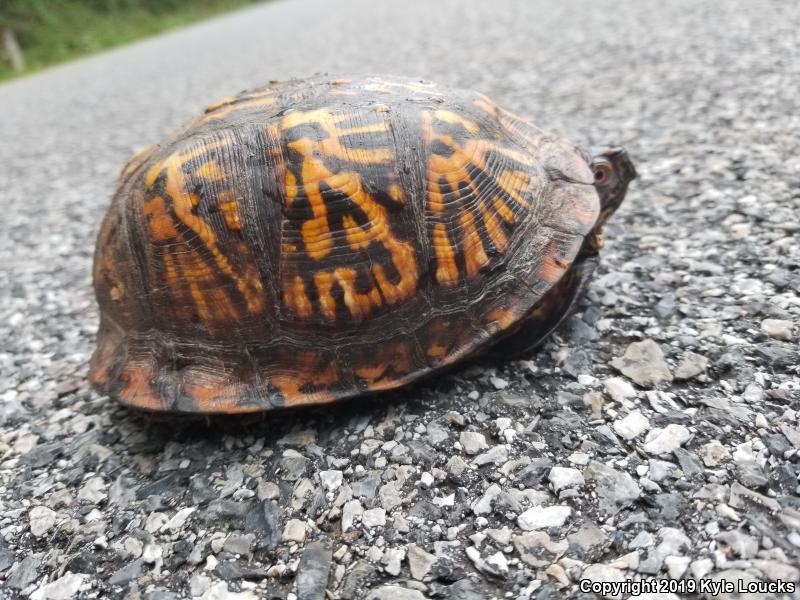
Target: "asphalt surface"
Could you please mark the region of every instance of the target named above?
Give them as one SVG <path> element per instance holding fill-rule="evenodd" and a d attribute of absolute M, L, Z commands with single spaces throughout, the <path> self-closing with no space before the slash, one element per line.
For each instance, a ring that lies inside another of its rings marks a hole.
<path fill-rule="evenodd" d="M 0 593 L 8 597 L 54 598 L 392 598 L 592 598 L 579 581 L 665 581 L 669 587 L 643 598 L 740 597 L 706 587 L 708 582 L 795 583 L 800 579 L 799 423 L 800 219 L 799 4 L 790 1 L 668 2 L 609 1 L 376 2 L 273 2 L 0 86 L 0 578 Z M 510 108 L 587 146 L 623 143 L 635 158 L 640 175 L 609 229 L 602 270 L 579 311 L 539 353 L 525 360 L 502 363 L 483 361 L 402 393 L 251 421 L 152 424 L 89 390 L 85 378 L 98 320 L 89 278 L 94 239 L 120 168 L 133 151 L 180 126 L 212 101 L 271 80 L 315 74 L 392 73 L 482 90 Z M 775 590 L 742 595 L 747 598 L 800 597 Z"/>

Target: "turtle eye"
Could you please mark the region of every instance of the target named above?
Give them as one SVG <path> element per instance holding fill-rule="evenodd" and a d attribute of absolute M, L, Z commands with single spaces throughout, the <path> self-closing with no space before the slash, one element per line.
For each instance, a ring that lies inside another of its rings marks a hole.
<path fill-rule="evenodd" d="M 612 169 L 610 165 L 606 163 L 600 163 L 594 165 L 594 185 L 600 185 L 604 184 L 609 180 L 611 173 Z"/>

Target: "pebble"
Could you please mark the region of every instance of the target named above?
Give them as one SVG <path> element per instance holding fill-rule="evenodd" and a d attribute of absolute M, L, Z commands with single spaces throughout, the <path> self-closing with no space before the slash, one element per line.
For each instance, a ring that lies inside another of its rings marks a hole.
<path fill-rule="evenodd" d="M 628 346 L 623 357 L 612 359 L 611 365 L 617 369 L 624 375 L 643 387 L 651 388 L 663 382 L 667 382 L 673 379 L 659 344 L 649 339 L 639 342 L 634 342 Z"/>
<path fill-rule="evenodd" d="M 661 455 L 668 454 L 679 448 L 690 439 L 691 434 L 685 426 L 676 424 L 670 424 L 662 429 L 655 429 L 650 432 L 647 437 L 643 449 L 648 453 L 654 455 Z"/>
<path fill-rule="evenodd" d="M 385 585 L 370 591 L 365 600 L 426 600 L 426 596 L 418 590 L 406 588 L 395 585 Z"/>
<path fill-rule="evenodd" d="M 554 467 L 549 472 L 548 478 L 552 485 L 555 492 L 557 493 L 563 489 L 580 487 L 584 485 L 585 481 L 583 476 L 579 470 L 574 468 Z"/>
<path fill-rule="evenodd" d="M 71 600 L 76 597 L 83 586 L 90 576 L 86 574 L 79 574 L 67 573 L 59 578 L 36 589 L 30 596 L 30 600 Z"/>
<path fill-rule="evenodd" d="M 286 541 L 291 541 L 299 543 L 304 543 L 306 536 L 306 525 L 304 521 L 297 519 L 290 519 L 286 524 L 281 538 Z"/>
<path fill-rule="evenodd" d="M 325 600 L 332 560 L 332 550 L 326 542 L 314 541 L 305 546 L 298 566 L 296 580 L 298 598 L 305 600 Z"/>
<path fill-rule="evenodd" d="M 701 355 L 691 352 L 686 352 L 681 359 L 674 371 L 674 376 L 676 380 L 688 380 L 696 377 L 706 372 L 709 362 L 707 358 Z"/>
<path fill-rule="evenodd" d="M 466 454 L 471 455 L 475 455 L 482 451 L 487 449 L 488 447 L 485 437 L 483 434 L 477 432 L 467 431 L 460 432 L 459 441 Z"/>
<path fill-rule="evenodd" d="M 496 390 L 503 390 L 509 387 L 509 381 L 499 377 L 493 376 L 490 377 L 490 381 L 493 386 Z"/>
<path fill-rule="evenodd" d="M 427 576 L 436 560 L 436 556 L 427 552 L 415 544 L 409 544 L 406 553 L 410 571 L 413 578 L 418 580 L 422 580 Z"/>
<path fill-rule="evenodd" d="M 702 459 L 704 464 L 709 467 L 717 467 L 728 459 L 730 458 L 730 452 L 722 443 L 717 440 L 713 440 L 702 447 Z"/>
<path fill-rule="evenodd" d="M 792 341 L 792 334 L 793 324 L 791 321 L 779 319 L 766 319 L 761 322 L 761 327 L 762 331 L 772 338 L 782 341 Z"/>
<path fill-rule="evenodd" d="M 41 537 L 48 533 L 55 525 L 56 519 L 56 512 L 44 506 L 37 506 L 32 508 L 29 514 L 29 521 L 31 534 L 36 537 Z"/>
<path fill-rule="evenodd" d="M 382 559 L 386 573 L 393 576 L 399 575 L 401 571 L 401 566 L 406 554 L 405 546 L 401 548 L 390 548 L 383 554 Z"/>
<path fill-rule="evenodd" d="M 107 495 L 105 482 L 102 477 L 92 477 L 86 481 L 79 491 L 77 497 L 79 501 L 84 501 L 92 504 L 96 504 L 106 499 Z"/>
<path fill-rule="evenodd" d="M 589 581 L 603 583 L 620 583 L 626 580 L 625 574 L 622 570 L 603 564 L 590 564 L 584 568 L 581 578 Z M 622 594 L 608 594 L 601 597 L 605 598 L 617 600 L 622 600 Z"/>
<path fill-rule="evenodd" d="M 559 541 L 553 540 L 546 532 L 538 531 L 513 536 L 513 545 L 522 560 L 529 565 L 538 568 L 543 568 L 553 563 L 567 551 L 568 545 L 567 541 Z"/>
<path fill-rule="evenodd" d="M 613 425 L 615 432 L 627 440 L 632 440 L 639 436 L 650 428 L 650 422 L 638 409 L 630 413 L 622 419 L 616 420 Z"/>
<path fill-rule="evenodd" d="M 613 377 L 604 380 L 603 384 L 607 393 L 615 402 L 624 403 L 627 399 L 635 397 L 637 391 L 629 382 L 622 378 L 618 377 Z"/>
<path fill-rule="evenodd" d="M 488 451 L 478 455 L 472 460 L 473 464 L 480 466 L 488 464 L 500 464 L 505 463 L 508 459 L 508 452 L 505 446 L 499 445 L 491 447 Z"/>
<path fill-rule="evenodd" d="M 336 470 L 329 470 L 325 471 L 320 471 L 319 474 L 323 488 L 329 491 L 335 491 L 341 486 L 343 479 L 343 472 Z"/>
<path fill-rule="evenodd" d="M 559 505 L 545 507 L 535 506 L 530 508 L 517 517 L 517 522 L 520 528 L 526 531 L 563 526 L 572 513 L 572 509 L 569 506 Z"/>
<path fill-rule="evenodd" d="M 629 474 L 597 461 L 591 461 L 584 471 L 584 478 L 594 483 L 599 505 L 602 511 L 610 515 L 614 515 L 624 508 L 634 503 L 641 495 L 641 488 Z"/>
<path fill-rule="evenodd" d="M 342 510 L 341 521 L 342 533 L 345 533 L 351 529 L 352 529 L 357 520 L 362 516 L 364 510 L 360 501 L 356 499 L 346 502 Z"/>
<path fill-rule="evenodd" d="M 364 526 L 369 528 L 374 527 L 383 527 L 386 522 L 386 511 L 382 508 L 375 508 L 373 509 L 365 510 L 362 515 L 362 523 Z"/>

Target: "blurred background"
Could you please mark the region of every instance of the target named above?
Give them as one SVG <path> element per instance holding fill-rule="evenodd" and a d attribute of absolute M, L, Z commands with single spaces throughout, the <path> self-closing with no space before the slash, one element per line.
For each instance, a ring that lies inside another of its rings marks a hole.
<path fill-rule="evenodd" d="M 34 71 L 48 66 L 114 46 L 263 0 L 1 0 L 0 5 L 0 31 L 3 59 L 0 69 L 0 81 Z"/>

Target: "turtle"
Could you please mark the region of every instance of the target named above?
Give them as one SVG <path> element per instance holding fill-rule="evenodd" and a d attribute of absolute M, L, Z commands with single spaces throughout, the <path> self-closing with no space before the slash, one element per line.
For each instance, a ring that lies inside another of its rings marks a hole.
<path fill-rule="evenodd" d="M 96 348 L 90 363 L 90 381 L 99 391 L 139 411 L 175 414 L 235 414 L 320 404 L 402 387 L 485 353 L 512 358 L 536 349 L 573 309 L 597 265 L 606 221 L 621 203 L 636 172 L 627 151 L 617 146 L 591 154 L 563 137 L 545 131 L 477 91 L 451 88 L 420 79 L 379 76 L 341 77 L 317 76 L 269 84 L 216 102 L 183 129 L 137 153 L 122 170 L 115 194 L 99 229 L 92 278 L 100 314 Z"/>

